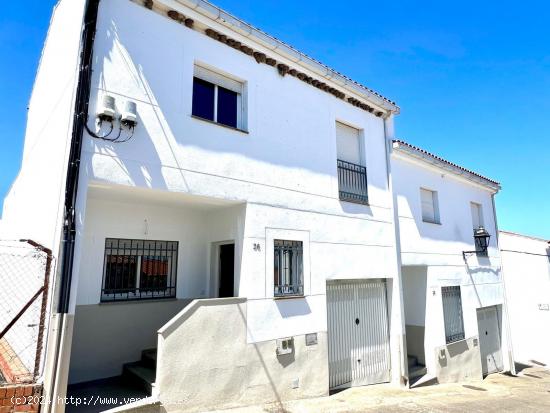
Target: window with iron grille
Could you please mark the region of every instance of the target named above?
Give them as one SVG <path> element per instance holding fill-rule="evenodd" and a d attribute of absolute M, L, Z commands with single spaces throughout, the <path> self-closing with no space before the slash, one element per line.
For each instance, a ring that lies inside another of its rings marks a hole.
<path fill-rule="evenodd" d="M 145 299 L 172 298 L 176 296 L 176 288 L 178 245 L 178 241 L 143 240 L 107 238 L 105 242 L 105 250 L 101 302 L 112 301 L 136 300 Z"/>
<path fill-rule="evenodd" d="M 366 167 L 362 165 L 362 146 L 361 131 L 336 121 L 337 155 L 337 160 L 339 191 L 339 199 L 345 201 L 366 204 L 368 203 L 367 173 Z"/>
<path fill-rule="evenodd" d="M 460 286 L 447 286 L 442 288 L 442 295 L 444 318 L 446 342 L 447 344 L 465 339 L 463 318 Z"/>
<path fill-rule="evenodd" d="M 276 297 L 287 296 L 299 296 L 303 295 L 303 245 L 302 241 L 277 240 L 274 240 L 274 294 Z"/>

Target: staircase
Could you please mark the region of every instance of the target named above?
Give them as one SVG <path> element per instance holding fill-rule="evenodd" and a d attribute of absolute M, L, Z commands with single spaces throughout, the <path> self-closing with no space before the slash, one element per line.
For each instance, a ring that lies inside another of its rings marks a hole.
<path fill-rule="evenodd" d="M 408 362 L 408 366 L 409 386 L 412 387 L 416 384 L 417 381 L 427 374 L 427 370 L 425 366 L 419 363 L 417 357 L 412 355 L 407 355 Z"/>
<path fill-rule="evenodd" d="M 157 349 L 148 349 L 142 351 L 141 358 L 139 361 L 123 364 L 123 373 L 122 375 L 124 380 L 142 389 L 151 395 L 156 376 Z"/>

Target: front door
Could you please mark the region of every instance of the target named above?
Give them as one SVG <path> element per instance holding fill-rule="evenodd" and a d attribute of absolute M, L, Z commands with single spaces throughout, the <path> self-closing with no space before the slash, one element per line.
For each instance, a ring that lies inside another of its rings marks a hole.
<path fill-rule="evenodd" d="M 491 306 L 477 309 L 478 332 L 479 336 L 482 367 L 483 375 L 502 371 L 503 367 L 500 332 L 500 326 L 497 306 Z"/>
<path fill-rule="evenodd" d="M 335 388 L 388 382 L 390 378 L 390 355 L 386 290 L 386 280 L 370 280 L 338 281 L 327 283 L 327 300 L 329 351 L 329 388 Z"/>
<path fill-rule="evenodd" d="M 227 297 L 234 297 L 234 244 L 225 244 L 219 246 L 219 286 L 218 297 L 222 298 Z"/>

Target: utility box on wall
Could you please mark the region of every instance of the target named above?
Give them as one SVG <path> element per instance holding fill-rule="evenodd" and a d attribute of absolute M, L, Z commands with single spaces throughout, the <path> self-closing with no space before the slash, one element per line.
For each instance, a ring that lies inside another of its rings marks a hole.
<path fill-rule="evenodd" d="M 292 336 L 287 338 L 277 339 L 276 342 L 277 345 L 276 352 L 277 355 L 291 354 L 293 352 L 294 346 L 293 340 Z"/>

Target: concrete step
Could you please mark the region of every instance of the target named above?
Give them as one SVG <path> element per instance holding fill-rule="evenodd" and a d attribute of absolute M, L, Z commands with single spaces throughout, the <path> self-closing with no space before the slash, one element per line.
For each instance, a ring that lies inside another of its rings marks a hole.
<path fill-rule="evenodd" d="M 157 354 L 157 350 L 155 349 L 142 350 L 141 361 L 143 365 L 153 369 L 156 369 Z"/>
<path fill-rule="evenodd" d="M 418 365 L 410 367 L 409 368 L 409 373 L 408 371 L 409 380 L 412 381 L 412 379 L 422 376 L 423 376 L 427 373 L 427 369 L 425 366 L 416 364 Z"/>
<path fill-rule="evenodd" d="M 408 355 L 407 358 L 409 370 L 415 366 L 418 365 L 418 360 L 416 356 Z"/>
<path fill-rule="evenodd" d="M 127 363 L 123 365 L 123 375 L 125 379 L 133 383 L 141 388 L 146 391 L 150 396 L 152 393 L 152 387 L 156 377 L 156 370 L 145 365 L 140 361 L 137 362 Z"/>

